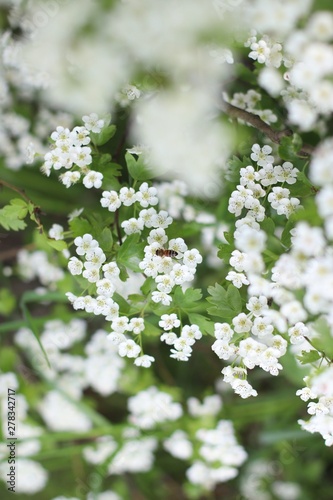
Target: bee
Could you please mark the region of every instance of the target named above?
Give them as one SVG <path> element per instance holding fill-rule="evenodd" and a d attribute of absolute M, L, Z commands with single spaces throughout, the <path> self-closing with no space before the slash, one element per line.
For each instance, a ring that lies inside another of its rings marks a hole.
<path fill-rule="evenodd" d="M 160 248 L 155 251 L 156 255 L 162 257 L 166 257 L 175 258 L 178 254 L 179 253 L 174 250 L 168 250 L 161 248 Z"/>

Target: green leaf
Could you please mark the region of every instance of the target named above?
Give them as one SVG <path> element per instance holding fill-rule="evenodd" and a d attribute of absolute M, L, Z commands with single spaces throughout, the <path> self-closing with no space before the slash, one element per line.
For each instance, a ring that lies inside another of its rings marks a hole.
<path fill-rule="evenodd" d="M 23 220 L 26 216 L 28 212 L 28 206 L 26 202 L 20 199 L 13 199 L 10 201 L 10 205 L 5 205 L 0 211 L 0 224 L 7 230 L 12 230 L 16 231 L 24 229 L 27 225 Z"/>
<path fill-rule="evenodd" d="M 99 238 L 98 239 L 100 246 L 104 252 L 108 252 L 112 249 L 113 243 L 113 239 L 111 230 L 107 227 L 105 227 L 100 234 Z"/>
<path fill-rule="evenodd" d="M 144 335 L 158 337 L 161 335 L 162 331 L 160 327 L 158 327 L 150 322 L 146 320 L 145 319 L 144 324 L 145 324 Z"/>
<path fill-rule="evenodd" d="M 91 234 L 92 230 L 92 226 L 90 222 L 89 221 L 85 219 L 80 217 L 75 218 L 69 222 L 69 226 L 73 234 L 73 237 L 82 236 L 85 234 Z"/>
<path fill-rule="evenodd" d="M 321 357 L 321 355 L 315 350 L 310 350 L 309 352 L 302 350 L 300 356 L 296 356 L 296 357 L 300 362 L 300 363 L 304 365 L 307 364 L 312 363 L 320 359 Z"/>
<path fill-rule="evenodd" d="M 93 143 L 97 146 L 101 146 L 107 143 L 114 135 L 116 131 L 116 126 L 113 124 L 105 127 L 98 133 L 91 133 L 90 135 Z"/>
<path fill-rule="evenodd" d="M 217 254 L 220 259 L 228 263 L 231 256 L 231 254 L 234 249 L 235 248 L 231 245 L 227 243 L 228 244 L 220 244 L 218 247 L 219 249 Z"/>
<path fill-rule="evenodd" d="M 176 289 L 173 298 L 173 303 L 175 307 L 179 307 L 182 311 L 186 312 L 197 308 L 199 304 L 198 303 L 202 297 L 202 293 L 200 289 L 195 289 L 189 288 L 185 290 L 185 292 L 182 291 L 181 287 L 176 287 Z"/>
<path fill-rule="evenodd" d="M 232 232 L 227 232 L 227 231 L 223 233 L 224 238 L 225 238 L 228 243 L 228 244 L 233 245 L 234 241 L 234 236 Z"/>
<path fill-rule="evenodd" d="M 233 285 L 231 283 L 228 287 L 226 296 L 228 305 L 234 310 L 236 314 L 240 313 L 242 309 L 242 301 L 239 289 Z"/>
<path fill-rule="evenodd" d="M 290 161 L 294 160 L 298 157 L 297 152 L 301 149 L 302 143 L 301 137 L 297 134 L 293 134 L 292 136 L 285 136 L 280 140 L 280 144 L 278 148 L 278 154 L 281 159 L 286 161 Z"/>
<path fill-rule="evenodd" d="M 241 298 L 240 293 L 238 289 L 230 284 L 227 290 L 216 282 L 215 286 L 208 287 L 208 292 L 211 296 L 206 299 L 209 303 L 213 304 L 213 307 L 209 307 L 207 310 L 210 315 L 215 316 L 226 319 L 231 318 L 237 315 L 242 310 L 241 303 Z"/>
<path fill-rule="evenodd" d="M 273 235 L 275 230 L 275 225 L 274 221 L 270 218 L 269 217 L 265 217 L 265 219 L 260 223 L 261 229 L 265 231 L 268 235 Z"/>
<path fill-rule="evenodd" d="M 208 333 L 209 335 L 213 335 L 214 333 L 214 323 L 209 320 L 204 316 L 200 314 L 194 313 L 189 313 L 188 316 L 191 323 L 191 324 L 195 324 L 199 326 L 201 332 L 204 333 Z"/>
<path fill-rule="evenodd" d="M 141 272 L 139 265 L 143 258 L 143 250 L 145 245 L 144 241 L 139 243 L 140 235 L 136 233 L 128 236 L 124 242 L 120 247 L 116 258 L 118 262 L 126 267 L 131 270 L 137 272 Z"/>
<path fill-rule="evenodd" d="M 116 293 L 113 294 L 113 299 L 116 301 L 120 308 L 121 313 L 122 315 L 126 315 L 129 313 L 130 309 L 130 305 L 127 301 L 127 300 L 123 298 L 120 294 Z"/>
<path fill-rule="evenodd" d="M 152 277 L 148 277 L 143 284 L 140 289 L 144 295 L 145 296 L 146 296 L 153 290 L 151 289 L 155 289 L 156 285 L 154 280 Z"/>
<path fill-rule="evenodd" d="M 16 300 L 14 295 L 13 295 L 9 289 L 5 288 L 1 288 L 0 291 L 0 314 L 4 316 L 6 316 L 10 314 L 14 309 L 16 304 Z"/>
<path fill-rule="evenodd" d="M 67 243 L 63 240 L 56 240 L 48 238 L 47 237 L 47 242 L 49 246 L 60 252 L 68 248 Z"/>
<path fill-rule="evenodd" d="M 125 154 L 125 158 L 128 170 L 132 178 L 135 180 L 143 181 L 151 179 L 155 176 L 154 172 L 146 165 L 142 156 L 138 156 L 137 161 L 133 155 L 128 152 Z"/>

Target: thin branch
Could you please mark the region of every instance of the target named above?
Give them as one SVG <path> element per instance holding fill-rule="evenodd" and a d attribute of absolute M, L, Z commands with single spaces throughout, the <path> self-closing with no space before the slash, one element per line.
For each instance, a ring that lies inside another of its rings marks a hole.
<path fill-rule="evenodd" d="M 122 239 L 120 227 L 119 222 L 119 210 L 118 208 L 115 212 L 115 217 L 114 221 L 116 228 L 118 239 L 119 244 L 121 247 L 122 243 Z"/>
<path fill-rule="evenodd" d="M 292 130 L 286 129 L 279 131 L 274 130 L 258 116 L 224 101 L 223 100 L 222 106 L 222 110 L 230 117 L 243 120 L 262 132 L 264 134 L 273 142 L 277 144 L 280 144 L 282 137 L 289 137 L 293 135 Z M 314 150 L 313 146 L 304 144 L 298 153 L 302 156 L 311 156 Z"/>

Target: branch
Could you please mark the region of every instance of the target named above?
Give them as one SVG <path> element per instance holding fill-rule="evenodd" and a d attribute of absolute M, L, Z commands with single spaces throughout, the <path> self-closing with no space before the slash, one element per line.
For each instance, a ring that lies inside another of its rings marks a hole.
<path fill-rule="evenodd" d="M 240 119 L 246 122 L 262 132 L 264 134 L 273 142 L 277 144 L 280 144 L 282 137 L 289 137 L 293 135 L 292 130 L 286 129 L 279 131 L 274 130 L 258 116 L 224 101 L 223 100 L 222 106 L 222 110 L 229 116 L 233 118 Z M 310 145 L 304 144 L 298 153 L 303 156 L 311 156 L 314 150 L 314 147 Z"/>

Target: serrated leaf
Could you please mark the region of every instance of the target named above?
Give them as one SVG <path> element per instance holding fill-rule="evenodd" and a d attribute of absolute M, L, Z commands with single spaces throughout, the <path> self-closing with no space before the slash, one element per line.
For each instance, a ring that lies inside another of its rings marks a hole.
<path fill-rule="evenodd" d="M 195 324 L 199 326 L 200 331 L 203 333 L 208 333 L 209 335 L 213 335 L 214 333 L 214 323 L 209 320 L 204 316 L 200 314 L 194 313 L 189 313 L 188 316 L 191 323 L 191 324 Z"/>
<path fill-rule="evenodd" d="M 146 243 L 142 242 L 139 243 L 140 235 L 136 233 L 128 236 L 124 242 L 119 248 L 116 261 L 135 272 L 141 272 L 139 264 L 143 258 L 143 249 Z"/>
<path fill-rule="evenodd" d="M 301 364 L 307 364 L 312 363 L 320 359 L 321 357 L 317 350 L 310 350 L 309 352 L 302 350 L 300 356 L 296 356 L 298 360 L 299 360 Z"/>
<path fill-rule="evenodd" d="M 125 158 L 128 170 L 132 178 L 135 180 L 143 181 L 151 179 L 155 176 L 154 172 L 146 165 L 142 156 L 140 155 L 136 160 L 133 155 L 128 152 L 125 154 Z"/>
<path fill-rule="evenodd" d="M 48 245 L 58 251 L 62 251 L 68 248 L 67 243 L 63 240 L 56 240 L 49 238 L 47 238 L 46 242 L 47 240 Z"/>
<path fill-rule="evenodd" d="M 278 148 L 278 155 L 282 160 L 291 161 L 297 158 L 297 152 L 301 149 L 302 143 L 301 137 L 297 134 L 293 134 L 292 136 L 285 136 L 280 140 L 280 144 Z"/>
<path fill-rule="evenodd" d="M 27 225 L 23 220 L 26 216 L 28 212 L 28 208 L 27 203 L 20 199 L 12 199 L 9 205 L 4 206 L 0 211 L 0 224 L 7 230 L 13 230 L 15 231 L 24 229 Z"/>
<path fill-rule="evenodd" d="M 179 307 L 182 311 L 186 312 L 192 309 L 192 310 L 198 307 L 198 301 L 200 301 L 202 297 L 202 293 L 200 289 L 196 289 L 190 288 L 186 289 L 184 293 L 180 287 L 176 287 L 176 289 L 173 298 L 173 303 L 175 307 Z"/>
<path fill-rule="evenodd" d="M 233 311 L 237 314 L 242 311 L 242 301 L 240 293 L 238 288 L 231 284 L 228 287 L 226 296 L 228 304 Z"/>
<path fill-rule="evenodd" d="M 228 243 L 228 244 L 232 245 L 234 241 L 234 237 L 233 233 L 229 232 L 228 233 L 227 231 L 223 233 L 224 238 L 225 238 Z"/>
<path fill-rule="evenodd" d="M 228 262 L 231 256 L 231 254 L 234 249 L 231 244 L 220 244 L 218 247 L 219 249 L 217 254 L 220 259 L 226 261 L 224 262 Z"/>
<path fill-rule="evenodd" d="M 233 317 L 238 314 L 241 310 L 241 297 L 239 292 L 237 288 L 230 284 L 227 290 L 216 282 L 215 286 L 208 287 L 208 293 L 211 295 L 205 299 L 215 307 L 209 307 L 207 310 L 210 315 L 217 316 L 225 319 Z"/>

